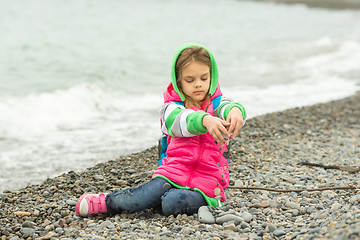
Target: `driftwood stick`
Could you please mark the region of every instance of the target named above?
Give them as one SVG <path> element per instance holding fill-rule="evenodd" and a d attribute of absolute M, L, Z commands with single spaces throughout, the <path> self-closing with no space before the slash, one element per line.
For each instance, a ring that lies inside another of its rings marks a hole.
<path fill-rule="evenodd" d="M 340 190 L 353 189 L 357 189 L 357 187 L 355 185 L 351 184 L 347 186 L 331 187 L 316 188 L 308 189 L 279 189 L 260 187 L 245 187 L 229 186 L 228 188 L 234 189 L 247 190 L 261 190 L 279 192 L 293 192 L 312 191 L 316 191 L 335 190 Z"/>
<path fill-rule="evenodd" d="M 306 162 L 300 162 L 299 165 L 305 165 L 309 166 L 320 167 L 326 169 L 335 169 L 343 171 L 346 171 L 352 173 L 360 172 L 360 168 L 352 168 L 344 167 L 333 165 L 326 165 L 314 163 Z"/>

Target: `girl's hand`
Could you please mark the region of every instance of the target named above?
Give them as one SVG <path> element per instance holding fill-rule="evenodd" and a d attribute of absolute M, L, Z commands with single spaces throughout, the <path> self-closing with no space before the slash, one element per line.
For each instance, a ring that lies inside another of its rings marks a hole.
<path fill-rule="evenodd" d="M 231 139 L 235 139 L 235 138 L 239 132 L 243 125 L 243 118 L 242 113 L 240 109 L 236 107 L 235 107 L 231 109 L 227 117 L 226 121 L 230 126 L 229 131 L 231 134 Z"/>
<path fill-rule="evenodd" d="M 221 146 L 224 146 L 227 142 L 227 140 L 225 140 L 223 135 L 227 136 L 231 135 L 230 134 L 227 129 L 230 125 L 230 123 L 223 120 L 217 117 L 207 115 L 203 118 L 202 122 L 204 127 L 207 128 L 208 131 Z"/>

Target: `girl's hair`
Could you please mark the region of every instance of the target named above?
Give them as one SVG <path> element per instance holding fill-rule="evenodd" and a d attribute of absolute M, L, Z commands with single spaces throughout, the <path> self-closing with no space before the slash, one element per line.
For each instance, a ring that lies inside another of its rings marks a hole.
<path fill-rule="evenodd" d="M 182 71 L 188 65 L 193 62 L 199 62 L 208 66 L 209 67 L 210 75 L 211 77 L 211 60 L 209 54 L 204 48 L 200 47 L 189 47 L 182 51 L 179 55 L 176 62 L 175 67 L 175 73 L 177 86 L 181 93 L 183 93 L 180 82 Z M 186 108 L 190 108 L 195 105 L 199 108 L 201 108 L 201 106 L 195 101 L 188 96 L 184 95 L 187 101 L 186 102 Z M 208 92 L 205 98 L 210 98 Z"/>

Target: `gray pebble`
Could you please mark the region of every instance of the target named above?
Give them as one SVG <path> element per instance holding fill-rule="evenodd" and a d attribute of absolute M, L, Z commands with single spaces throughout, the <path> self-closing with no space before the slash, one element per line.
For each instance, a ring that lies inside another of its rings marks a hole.
<path fill-rule="evenodd" d="M 104 176 L 100 175 L 94 175 L 94 179 L 100 181 L 104 179 Z"/>
<path fill-rule="evenodd" d="M 298 216 L 300 213 L 300 211 L 296 209 L 296 211 L 295 209 L 292 213 L 293 216 Z"/>
<path fill-rule="evenodd" d="M 242 214 L 241 212 L 241 217 L 243 218 L 245 222 L 249 223 L 252 219 L 253 218 L 252 214 L 251 214 L 247 212 L 243 212 Z"/>
<path fill-rule="evenodd" d="M 91 223 L 88 225 L 88 229 L 89 228 L 97 227 L 99 225 L 96 223 Z"/>
<path fill-rule="evenodd" d="M 128 169 L 124 171 L 128 173 L 130 174 L 133 174 L 137 172 L 136 170 L 132 169 Z"/>
<path fill-rule="evenodd" d="M 217 217 L 220 217 L 228 214 L 232 214 L 236 215 L 236 211 L 232 209 L 229 210 L 225 212 L 222 212 L 217 215 Z"/>
<path fill-rule="evenodd" d="M 277 230 L 273 231 L 273 234 L 277 237 L 278 237 L 282 236 L 286 234 L 287 233 L 283 230 L 275 229 Z"/>
<path fill-rule="evenodd" d="M 312 207 L 308 207 L 306 210 L 307 213 L 310 214 L 315 210 L 315 207 L 311 206 Z"/>
<path fill-rule="evenodd" d="M 109 229 L 115 229 L 115 225 L 111 224 L 106 227 Z"/>
<path fill-rule="evenodd" d="M 238 216 L 232 214 L 229 214 L 216 218 L 216 223 L 221 224 L 223 224 L 225 222 L 234 221 L 238 223 L 239 223 L 244 220 L 244 219 Z"/>
<path fill-rule="evenodd" d="M 185 236 L 189 235 L 192 231 L 190 227 L 184 227 L 182 231 L 182 232 Z"/>
<path fill-rule="evenodd" d="M 172 233 L 172 232 L 168 230 L 169 231 L 164 231 L 159 233 L 160 236 L 169 235 L 173 234 Z"/>
<path fill-rule="evenodd" d="M 353 203 L 351 204 L 360 203 L 358 202 L 360 199 L 360 194 L 356 194 L 358 195 L 352 196 L 349 200 L 349 202 Z"/>
<path fill-rule="evenodd" d="M 102 230 L 102 229 L 107 227 L 107 226 L 111 225 L 111 222 L 109 221 L 105 221 L 103 222 L 99 225 L 98 230 Z"/>
<path fill-rule="evenodd" d="M 337 211 L 343 206 L 339 203 L 335 203 L 331 206 L 331 210 L 336 211 Z"/>
<path fill-rule="evenodd" d="M 300 207 L 300 204 L 294 203 L 296 202 L 288 201 L 285 203 L 286 208 L 287 207 L 293 209 L 298 209 L 299 211 Z"/>
<path fill-rule="evenodd" d="M 34 228 L 36 225 L 36 223 L 28 221 L 24 221 L 24 223 L 22 225 L 23 228 Z"/>
<path fill-rule="evenodd" d="M 302 191 L 301 194 L 302 195 L 305 197 L 309 198 L 310 197 L 310 193 L 307 191 Z"/>
<path fill-rule="evenodd" d="M 317 227 L 310 230 L 311 233 L 316 233 L 320 231 L 322 229 L 319 227 Z"/>
<path fill-rule="evenodd" d="M 211 224 L 215 223 L 215 218 L 211 212 L 210 211 L 208 207 L 209 206 L 201 206 L 198 211 L 198 218 L 200 222 L 205 223 Z"/>
<path fill-rule="evenodd" d="M 240 224 L 240 225 L 242 229 L 249 228 L 250 228 L 250 225 L 247 223 L 244 222 Z"/>
<path fill-rule="evenodd" d="M 272 225 L 268 225 L 267 227 L 268 227 L 269 232 L 274 232 L 276 229 L 276 227 Z"/>
<path fill-rule="evenodd" d="M 327 210 L 324 210 L 317 212 L 315 216 L 313 217 L 316 219 L 322 219 L 327 217 L 328 215 L 328 214 Z"/>
<path fill-rule="evenodd" d="M 257 239 L 260 237 L 255 233 L 250 233 L 249 236 L 250 239 Z M 261 237 L 260 239 L 262 239 Z"/>
<path fill-rule="evenodd" d="M 77 201 L 76 199 L 76 201 L 72 200 L 71 201 L 70 199 L 66 201 L 67 204 L 73 206 L 75 206 Z"/>
<path fill-rule="evenodd" d="M 23 237 L 30 237 L 28 236 L 32 237 L 35 233 L 35 229 L 26 227 L 25 228 L 21 228 L 21 232 L 23 235 Z"/>
<path fill-rule="evenodd" d="M 237 228 L 234 223 L 226 223 L 224 226 L 224 230 L 226 230 L 235 231 L 233 232 L 237 231 Z"/>

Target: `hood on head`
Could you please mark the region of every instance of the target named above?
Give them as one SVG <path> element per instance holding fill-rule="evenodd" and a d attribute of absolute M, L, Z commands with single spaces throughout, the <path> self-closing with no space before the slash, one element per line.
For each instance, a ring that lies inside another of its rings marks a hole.
<path fill-rule="evenodd" d="M 171 71 L 172 83 L 173 88 L 175 91 L 179 96 L 181 100 L 181 101 L 185 101 L 185 97 L 180 91 L 177 86 L 176 81 L 175 67 L 176 63 L 177 60 L 182 51 L 188 48 L 193 47 L 201 47 L 205 49 L 209 54 L 211 62 L 211 82 L 209 92 L 210 96 L 212 96 L 215 92 L 217 88 L 218 84 L 218 72 L 217 65 L 215 59 L 212 54 L 208 49 L 201 45 L 193 43 L 187 43 L 183 45 L 176 51 L 176 52 L 173 59 L 172 67 Z"/>

